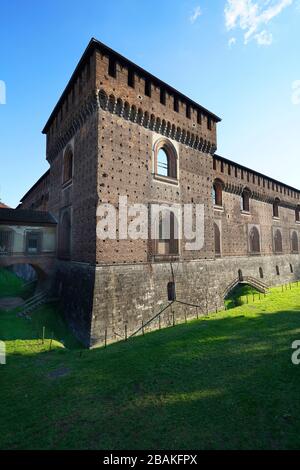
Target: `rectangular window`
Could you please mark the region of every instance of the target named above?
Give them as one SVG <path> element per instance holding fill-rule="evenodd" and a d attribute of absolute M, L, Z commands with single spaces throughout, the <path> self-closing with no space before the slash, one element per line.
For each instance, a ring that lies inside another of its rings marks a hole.
<path fill-rule="evenodd" d="M 179 112 L 179 104 L 178 97 L 176 96 L 174 96 L 174 103 L 173 101 L 174 110 L 175 112 Z"/>
<path fill-rule="evenodd" d="M 41 249 L 41 233 L 39 232 L 27 232 L 26 235 L 26 252 L 29 254 L 36 254 L 40 253 Z"/>
<path fill-rule="evenodd" d="M 211 130 L 212 128 L 212 120 L 209 116 L 207 119 L 207 126 L 208 130 Z"/>
<path fill-rule="evenodd" d="M 160 103 L 164 105 L 166 104 L 166 93 L 165 89 L 161 88 L 160 91 Z"/>
<path fill-rule="evenodd" d="M 0 233 L 0 256 L 3 255 L 7 255 L 11 254 L 12 250 L 12 231 L 10 230 L 1 230 Z"/>
<path fill-rule="evenodd" d="M 145 95 L 149 97 L 151 97 L 151 83 L 150 81 L 146 79 L 145 82 Z"/>
<path fill-rule="evenodd" d="M 186 107 L 186 116 L 189 120 L 191 117 L 191 109 L 190 105 L 187 104 Z"/>
<path fill-rule="evenodd" d="M 111 57 L 109 57 L 109 61 L 108 74 L 112 77 L 116 78 L 116 62 L 115 58 Z"/>
<path fill-rule="evenodd" d="M 135 86 L 135 75 L 133 70 L 132 69 L 128 69 L 128 86 L 134 88 Z"/>
<path fill-rule="evenodd" d="M 200 111 L 198 109 L 197 114 L 197 124 L 201 125 L 202 121 L 202 116 Z"/>

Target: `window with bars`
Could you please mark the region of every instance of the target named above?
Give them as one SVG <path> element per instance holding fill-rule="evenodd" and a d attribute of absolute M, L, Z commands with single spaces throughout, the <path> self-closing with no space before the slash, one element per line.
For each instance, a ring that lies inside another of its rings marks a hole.
<path fill-rule="evenodd" d="M 12 251 L 12 242 L 13 234 L 11 230 L 0 230 L 0 256 L 3 255 L 10 255 Z"/>
<path fill-rule="evenodd" d="M 41 232 L 27 232 L 26 235 L 26 253 L 31 254 L 36 254 L 40 253 L 41 249 L 41 244 L 42 236 Z"/>

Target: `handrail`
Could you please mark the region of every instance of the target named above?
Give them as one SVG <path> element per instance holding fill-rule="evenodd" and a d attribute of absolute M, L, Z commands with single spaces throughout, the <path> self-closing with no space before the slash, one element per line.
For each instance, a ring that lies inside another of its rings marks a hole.
<path fill-rule="evenodd" d="M 139 332 L 143 330 L 145 328 L 156 319 L 165 311 L 172 305 L 176 302 L 174 301 L 172 301 L 157 314 L 152 318 L 149 320 L 144 324 L 137 330 L 129 336 L 129 338 L 134 336 Z"/>

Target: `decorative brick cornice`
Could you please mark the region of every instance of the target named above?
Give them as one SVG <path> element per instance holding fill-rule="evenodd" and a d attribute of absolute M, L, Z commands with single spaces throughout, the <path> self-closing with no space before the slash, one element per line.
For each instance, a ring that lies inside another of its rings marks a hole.
<path fill-rule="evenodd" d="M 62 151 L 67 144 L 90 116 L 100 109 L 105 112 L 109 112 L 135 124 L 146 128 L 198 151 L 214 155 L 217 149 L 216 145 L 205 139 L 189 131 L 171 124 L 170 122 L 155 116 L 139 108 L 137 109 L 135 105 L 131 105 L 126 101 L 116 98 L 112 94 L 108 97 L 104 90 L 100 90 L 95 96 L 91 96 L 82 106 L 80 110 L 73 119 L 67 131 L 57 134 L 55 141 L 47 151 L 47 160 L 52 161 L 60 151 Z"/>
<path fill-rule="evenodd" d="M 77 113 L 73 118 L 67 130 L 61 133 L 57 132 L 56 138 L 52 145 L 47 149 L 47 160 L 50 162 L 63 150 L 68 143 L 87 120 L 90 117 L 99 109 L 99 103 L 98 94 L 93 95 L 88 98 Z"/>
<path fill-rule="evenodd" d="M 229 182 L 225 183 L 224 184 L 223 190 L 226 192 L 237 195 L 241 196 L 244 190 L 248 190 L 250 193 L 250 198 L 259 201 L 267 203 L 272 204 L 275 202 L 276 198 L 258 191 L 257 190 L 253 191 L 246 185 L 230 183 Z M 297 204 L 290 203 L 286 201 L 280 201 L 279 205 L 282 207 L 290 209 L 295 210 L 297 206 Z"/>
<path fill-rule="evenodd" d="M 216 145 L 198 135 L 184 129 L 171 124 L 170 122 L 148 113 L 140 108 L 137 109 L 135 105 L 130 105 L 127 101 L 123 101 L 121 98 L 117 98 L 113 95 L 107 96 L 106 92 L 103 89 L 99 91 L 99 102 L 102 110 L 110 112 L 119 116 L 126 120 L 130 121 L 147 129 L 149 129 L 155 132 L 189 147 L 196 150 L 213 155 L 217 149 Z"/>

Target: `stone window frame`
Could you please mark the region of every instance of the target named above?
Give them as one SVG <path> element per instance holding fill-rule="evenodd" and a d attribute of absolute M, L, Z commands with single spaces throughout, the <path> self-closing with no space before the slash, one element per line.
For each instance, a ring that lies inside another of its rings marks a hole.
<path fill-rule="evenodd" d="M 65 187 L 69 186 L 73 182 L 74 170 L 74 147 L 73 143 L 68 143 L 63 152 L 63 156 L 62 177 L 62 186 Z M 68 157 L 69 160 L 71 157 L 71 165 L 70 167 L 70 162 L 66 162 Z M 68 170 L 68 174 L 66 174 L 67 170 Z M 68 163 L 68 169 L 67 167 L 67 163 Z M 71 168 L 71 172 L 70 174 L 70 170 Z"/>
<path fill-rule="evenodd" d="M 283 240 L 283 231 L 281 227 L 280 227 L 274 226 L 276 227 L 272 227 L 272 235 L 273 249 L 273 253 L 278 255 L 282 255 L 284 251 Z M 276 243 L 275 239 L 277 232 L 279 232 L 281 236 L 281 251 L 276 250 Z"/>
<path fill-rule="evenodd" d="M 261 230 L 260 225 L 256 224 L 248 224 L 248 238 L 247 236 L 248 244 L 248 252 L 250 256 L 261 256 L 262 252 L 262 243 Z M 250 235 L 252 231 L 254 228 L 258 231 L 259 237 L 259 251 L 252 251 L 251 248 Z"/>
<path fill-rule="evenodd" d="M 59 224 L 57 242 L 57 255 L 58 259 L 64 260 L 68 261 L 72 259 L 73 246 L 72 241 L 73 243 L 72 231 L 73 221 L 73 217 L 72 206 L 67 206 L 60 209 L 59 218 Z M 62 247 L 62 234 L 63 236 L 62 228 L 63 230 L 62 221 L 65 214 L 69 214 L 70 224 L 70 235 L 69 233 L 70 238 L 69 243 L 70 243 L 69 247 L 68 252 L 63 252 Z"/>
<path fill-rule="evenodd" d="M 297 230 L 293 229 L 292 231 L 291 229 L 290 236 L 291 252 L 293 254 L 298 254 L 299 252 L 299 232 Z M 293 241 L 293 237 L 295 233 L 297 237 L 297 250 L 294 250 Z"/>
<path fill-rule="evenodd" d="M 213 196 L 213 204 L 215 209 L 223 209 L 223 201 L 224 183 L 221 179 L 217 178 L 216 178 L 213 183 L 212 191 L 214 191 Z"/>
<path fill-rule="evenodd" d="M 280 198 L 276 197 L 273 203 L 273 207 L 272 205 L 273 211 L 273 219 L 278 220 L 280 219 L 280 214 L 279 209 L 281 201 Z"/>
<path fill-rule="evenodd" d="M 152 170 L 153 178 L 158 181 L 174 185 L 179 185 L 179 162 L 178 151 L 173 143 L 169 139 L 160 137 L 154 142 L 153 149 L 153 157 Z M 158 172 L 158 154 L 161 149 L 165 151 L 168 159 L 168 176 L 160 175 Z"/>
<path fill-rule="evenodd" d="M 215 254 L 215 258 L 221 258 L 222 256 L 222 239 L 221 220 L 214 220 L 214 244 Z M 216 228 L 218 229 L 219 233 L 219 246 L 220 250 L 218 253 L 216 250 Z"/>
<path fill-rule="evenodd" d="M 245 187 L 242 192 L 241 197 L 241 212 L 244 214 L 249 215 L 250 213 L 250 203 L 252 191 L 247 187 Z"/>
<path fill-rule="evenodd" d="M 3 256 L 11 255 L 13 252 L 14 244 L 14 240 L 15 232 L 13 229 L 6 227 L 0 227 L 0 233 L 6 233 L 8 237 L 9 246 L 7 251 L 2 251 L 0 245 L 0 257 Z"/>
<path fill-rule="evenodd" d="M 180 239 L 176 239 L 177 245 L 177 252 L 165 254 L 162 254 L 158 253 L 158 246 L 160 242 L 160 240 L 156 239 L 152 240 L 153 258 L 153 260 L 158 262 L 161 261 L 168 261 L 177 260 L 180 258 L 181 252 L 181 239 L 179 238 Z M 157 233 L 157 227 L 159 223 L 160 225 L 160 220 L 159 222 L 156 217 L 154 221 L 154 232 Z M 176 218 L 176 214 L 171 210 L 170 209 L 170 213 L 174 215 Z M 159 212 L 159 215 L 161 215 L 161 212 Z M 160 228 L 158 228 L 158 231 L 160 231 Z"/>
<path fill-rule="evenodd" d="M 39 229 L 29 228 L 24 231 L 24 252 L 28 255 L 38 255 L 42 253 L 43 245 L 43 230 Z M 38 244 L 37 251 L 34 253 L 29 252 L 28 249 L 28 244 L 30 236 L 31 235 L 39 236 L 38 237 Z"/>
<path fill-rule="evenodd" d="M 296 209 L 295 210 L 295 222 L 296 224 L 300 224 L 300 205 L 297 205 Z"/>

